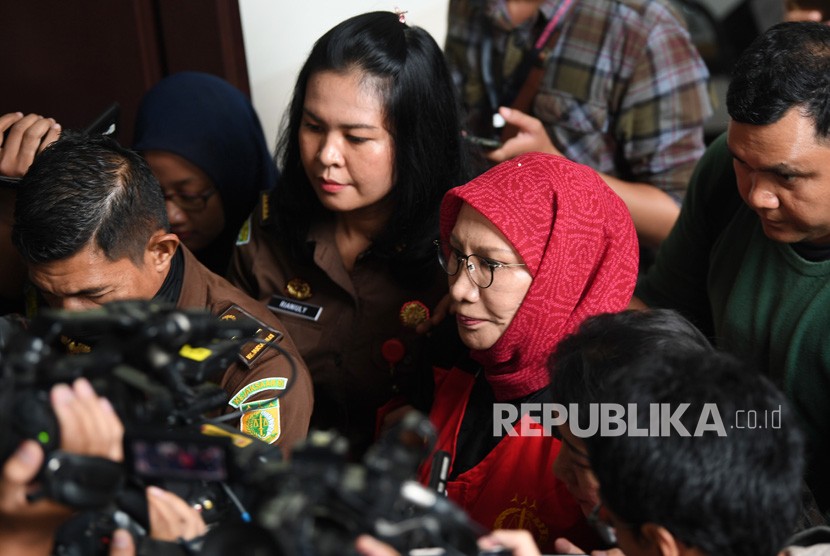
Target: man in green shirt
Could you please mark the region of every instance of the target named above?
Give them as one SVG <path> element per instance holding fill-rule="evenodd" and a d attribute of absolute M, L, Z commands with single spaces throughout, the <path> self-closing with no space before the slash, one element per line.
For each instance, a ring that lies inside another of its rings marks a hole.
<path fill-rule="evenodd" d="M 746 50 L 736 65 L 726 99 L 731 120 L 726 134 L 711 145 L 695 170 L 679 220 L 664 243 L 653 268 L 640 280 L 633 303 L 678 309 L 713 338 L 718 346 L 754 361 L 784 390 L 798 411 L 810 441 L 807 480 L 823 512 L 830 509 L 830 389 L 830 27 L 815 23 L 785 23 L 772 27 Z"/>

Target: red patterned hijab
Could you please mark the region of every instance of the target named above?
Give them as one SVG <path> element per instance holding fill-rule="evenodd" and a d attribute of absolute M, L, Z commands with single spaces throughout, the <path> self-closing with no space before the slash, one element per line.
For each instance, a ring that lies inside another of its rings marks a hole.
<path fill-rule="evenodd" d="M 441 209 L 441 238 L 448 241 L 462 205 L 466 203 L 490 220 L 512 244 L 527 265 L 533 280 L 520 308 L 500 339 L 488 350 L 472 350 L 471 356 L 482 366 L 498 400 L 516 400 L 548 385 L 547 358 L 559 341 L 589 316 L 605 312 L 616 312 L 626 308 L 633 292 L 638 270 L 638 244 L 634 228 L 626 206 L 592 169 L 559 156 L 530 153 L 502 163 L 462 186 L 452 189 L 445 195 Z"/>

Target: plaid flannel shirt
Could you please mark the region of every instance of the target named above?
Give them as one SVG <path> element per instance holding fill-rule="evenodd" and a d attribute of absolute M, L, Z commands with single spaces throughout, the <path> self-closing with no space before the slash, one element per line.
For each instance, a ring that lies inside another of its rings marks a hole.
<path fill-rule="evenodd" d="M 554 145 L 568 158 L 624 180 L 651 183 L 681 202 L 694 166 L 704 151 L 703 121 L 712 114 L 708 91 L 708 72 L 680 18 L 665 0 L 575 0 L 559 23 L 545 65 L 544 77 L 532 103 L 531 114 L 543 122 Z M 552 17 L 562 0 L 544 0 L 540 9 L 543 19 L 537 15 L 514 29 L 507 14 L 506 0 L 450 0 L 446 56 L 468 114 L 468 131 L 477 135 L 493 135 L 490 120 L 495 108 L 482 74 L 483 41 L 491 39 L 490 70 L 499 104 L 510 106 L 512 100 L 501 97 L 503 85 L 522 53 L 532 48 L 540 27 Z"/>

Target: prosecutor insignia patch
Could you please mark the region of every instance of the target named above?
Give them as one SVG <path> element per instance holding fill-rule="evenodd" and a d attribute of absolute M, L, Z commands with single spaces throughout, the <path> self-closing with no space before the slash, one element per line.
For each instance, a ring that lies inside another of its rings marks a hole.
<path fill-rule="evenodd" d="M 258 331 L 255 335 L 253 340 L 243 345 L 239 353 L 239 357 L 241 361 L 246 367 L 250 368 L 261 355 L 266 352 L 269 343 L 282 341 L 283 333 L 271 328 L 237 305 L 232 305 L 218 316 L 223 320 L 232 320 L 252 324 L 258 327 Z"/>
<path fill-rule="evenodd" d="M 246 412 L 240 420 L 240 431 L 270 444 L 279 439 L 281 433 L 280 410 L 279 399 L 267 399 L 248 402 L 246 401 L 253 396 L 264 392 L 277 391 L 285 391 L 287 384 L 287 379 L 283 377 L 271 377 L 258 380 L 245 386 L 229 401 L 229 405 L 235 408 Z"/>
<path fill-rule="evenodd" d="M 236 245 L 239 246 L 245 245 L 249 243 L 251 238 L 251 216 L 249 216 L 242 224 L 241 228 L 240 228 L 236 242 Z"/>

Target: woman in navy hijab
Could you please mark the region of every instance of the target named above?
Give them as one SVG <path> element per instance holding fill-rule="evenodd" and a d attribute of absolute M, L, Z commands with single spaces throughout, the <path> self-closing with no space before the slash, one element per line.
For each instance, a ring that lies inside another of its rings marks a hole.
<path fill-rule="evenodd" d="M 261 192 L 270 189 L 276 182 L 277 172 L 257 115 L 248 98 L 240 91 L 219 77 L 199 72 L 183 72 L 166 77 L 145 94 L 138 111 L 133 148 L 144 156 L 164 190 L 168 215 L 172 230 L 203 264 L 217 274 L 224 275 L 227 269 L 232 249 L 240 227 L 255 206 Z"/>

